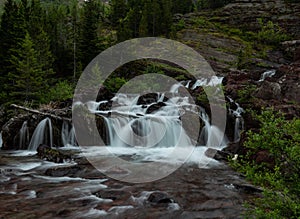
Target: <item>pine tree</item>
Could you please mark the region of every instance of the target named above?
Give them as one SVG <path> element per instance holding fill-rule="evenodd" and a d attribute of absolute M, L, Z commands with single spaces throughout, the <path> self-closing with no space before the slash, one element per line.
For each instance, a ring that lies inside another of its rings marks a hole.
<path fill-rule="evenodd" d="M 50 49 L 54 59 L 53 69 L 58 77 L 66 77 L 73 74 L 73 49 L 74 45 L 73 44 L 74 40 L 73 39 L 74 35 L 73 32 L 72 19 L 70 14 L 70 10 L 69 6 L 65 4 L 51 3 L 46 9 L 47 17 L 46 15 L 43 31 L 48 35 L 50 43 Z"/>
<path fill-rule="evenodd" d="M 160 34 L 161 26 L 162 19 L 161 21 L 161 19 L 162 17 L 160 5 L 158 1 L 159 0 L 152 0 L 151 20 L 152 26 L 152 30 L 149 32 L 152 32 L 152 36 L 156 36 Z M 149 27 L 151 27 L 150 24 Z"/>
<path fill-rule="evenodd" d="M 172 20 L 172 1 L 170 0 L 163 0 L 161 1 L 162 7 L 162 17 L 161 30 L 160 32 L 168 36 L 171 30 Z"/>
<path fill-rule="evenodd" d="M 139 26 L 139 35 L 140 37 L 144 37 L 148 36 L 148 20 L 147 13 L 144 9 L 142 12 L 142 15 Z"/>
<path fill-rule="evenodd" d="M 8 77 L 8 73 L 14 71 L 14 67 L 11 62 L 11 57 L 16 54 L 16 51 L 20 42 L 21 42 L 25 35 L 25 19 L 24 15 L 25 13 L 25 9 L 22 3 L 17 3 L 12 0 L 7 0 L 4 7 L 4 12 L 2 16 L 1 22 L 0 35 L 0 67 L 1 65 L 0 74 L 0 81 L 2 88 L 2 97 L 7 96 L 12 86 L 9 82 Z M 0 100 L 0 102 L 6 102 L 5 98 Z"/>
<path fill-rule="evenodd" d="M 193 8 L 194 2 L 193 4 L 193 0 L 174 0 L 173 3 L 173 14 L 178 13 L 185 14 L 191 12 Z"/>
<path fill-rule="evenodd" d="M 120 26 L 119 25 L 121 20 L 123 20 L 126 16 L 128 10 L 127 3 L 126 5 L 127 0 L 111 0 L 111 11 L 110 18 L 114 27 Z"/>
<path fill-rule="evenodd" d="M 15 101 L 21 101 L 19 102 L 28 101 L 34 101 L 35 103 L 39 102 L 45 91 L 46 81 L 46 75 L 38 61 L 38 54 L 34 48 L 34 45 L 32 41 L 28 32 L 27 32 L 24 39 L 20 44 L 20 48 L 16 52 L 17 55 L 13 55 L 11 58 L 11 62 L 14 67 L 15 65 L 16 72 L 10 72 L 8 76 L 13 85 L 11 89 L 10 97 Z"/>
<path fill-rule="evenodd" d="M 100 48 L 98 48 L 98 28 L 100 24 L 101 13 L 103 12 L 100 2 L 96 0 L 88 0 L 90 1 L 86 1 L 83 7 L 83 13 L 81 25 L 81 29 L 79 46 L 80 54 L 80 59 L 83 67 L 84 67 L 100 52 Z"/>
<path fill-rule="evenodd" d="M 50 48 L 51 44 L 48 34 L 44 31 L 45 26 L 44 24 L 46 20 L 46 15 L 45 11 L 41 8 L 40 0 L 32 0 L 30 4 L 27 7 L 27 26 L 27 30 L 30 35 L 31 38 L 34 46 L 34 48 L 38 54 L 38 61 L 42 67 L 42 70 L 46 72 L 47 75 L 50 75 L 54 73 L 53 68 L 54 58 Z"/>

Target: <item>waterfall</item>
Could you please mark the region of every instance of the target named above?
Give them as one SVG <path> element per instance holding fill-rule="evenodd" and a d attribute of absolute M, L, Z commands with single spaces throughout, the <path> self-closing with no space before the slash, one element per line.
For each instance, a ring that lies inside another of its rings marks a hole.
<path fill-rule="evenodd" d="M 276 70 L 272 69 L 272 70 L 265 71 L 261 76 L 260 80 L 258 81 L 260 82 L 264 81 L 267 77 L 271 77 L 275 75 L 276 74 Z"/>
<path fill-rule="evenodd" d="M 233 103 L 235 105 L 236 109 L 234 110 L 230 108 L 229 111 L 229 113 L 235 117 L 234 135 L 233 142 L 238 142 L 240 139 L 240 134 L 244 129 L 244 122 L 243 118 L 241 114 L 244 113 L 244 109 L 237 103 L 234 100 L 227 96 L 228 100 L 229 98 L 230 103 Z"/>
<path fill-rule="evenodd" d="M 2 132 L 0 132 L 0 148 L 2 148 L 3 143 L 2 136 Z"/>
<path fill-rule="evenodd" d="M 242 118 L 243 117 L 236 117 L 235 121 L 234 134 L 234 142 L 236 142 L 240 141 L 240 136 L 241 138 L 240 134 L 242 130 L 243 132 L 244 126 L 244 122 Z"/>
<path fill-rule="evenodd" d="M 72 146 L 76 146 L 77 144 L 76 140 L 75 135 L 74 127 L 67 122 L 68 121 L 63 121 L 61 132 L 62 143 L 64 147 Z"/>
<path fill-rule="evenodd" d="M 29 132 L 27 122 L 28 121 L 24 121 L 21 128 L 19 132 L 19 147 L 20 149 L 25 148 L 27 148 L 30 138 L 29 137 Z"/>
<path fill-rule="evenodd" d="M 40 122 L 37 126 L 32 136 L 28 149 L 31 150 L 36 150 L 39 145 L 42 144 L 46 144 L 52 147 L 53 145 L 53 140 L 52 125 L 51 120 L 50 118 L 46 118 Z"/>
<path fill-rule="evenodd" d="M 191 81 L 190 79 L 189 82 L 188 80 L 185 86 L 187 88 L 189 88 Z"/>
<path fill-rule="evenodd" d="M 177 95 L 179 87 L 183 87 L 182 82 L 174 85 L 170 88 L 168 98 L 164 99 L 165 93 L 158 93 L 156 103 L 137 105 L 137 100 L 141 97 L 137 94 L 118 94 L 110 100 L 115 102 L 113 110 L 101 110 L 101 102 L 89 101 L 86 106 L 92 113 L 107 114 L 112 115 L 109 117 L 104 117 L 107 133 L 107 138 L 108 146 L 128 148 L 128 147 L 147 148 L 170 148 L 178 145 L 185 146 L 191 146 L 193 141 L 198 141 L 203 146 L 219 148 L 226 146 L 224 141 L 220 143 L 220 138 L 225 135 L 216 127 L 211 125 L 208 116 L 202 108 L 189 102 L 189 97 L 182 97 Z M 198 116 L 205 124 L 200 133 L 199 139 L 191 139 L 182 126 L 182 122 L 180 117 L 184 115 L 186 111 L 193 113 Z M 205 79 L 196 81 L 193 87 L 198 86 L 215 86 L 222 83 L 223 78 L 213 77 L 209 80 Z M 162 102 L 165 104 L 157 106 L 154 111 L 148 109 Z M 67 129 L 64 125 L 63 130 Z M 189 86 L 190 81 L 186 84 Z M 117 113 L 116 117 L 113 113 Z M 121 114 L 125 116 L 117 116 Z M 152 113 L 146 113 L 150 111 Z"/>

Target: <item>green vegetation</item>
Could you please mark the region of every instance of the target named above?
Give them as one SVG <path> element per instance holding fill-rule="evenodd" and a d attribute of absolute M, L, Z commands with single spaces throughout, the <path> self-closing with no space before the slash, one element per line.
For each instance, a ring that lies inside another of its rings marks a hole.
<path fill-rule="evenodd" d="M 105 25 L 101 18 L 103 18 L 107 12 L 103 3 L 97 0 L 93 0 L 78 4 L 77 0 L 45 2 L 40 2 L 40 0 L 7 0 L 4 5 L 0 26 L 0 63 L 1 67 L 0 74 L 0 81 L 2 85 L 0 104 L 30 102 L 35 106 L 50 100 L 52 98 L 49 94 L 53 94 L 53 100 L 63 100 L 70 96 L 72 85 L 78 78 L 78 74 L 97 54 L 108 46 L 106 42 L 102 43 L 106 38 Z M 99 31 L 99 24 L 102 28 L 102 32 Z"/>
<path fill-rule="evenodd" d="M 289 39 L 289 38 L 281 29 L 278 25 L 273 23 L 272 21 L 266 21 L 268 22 L 264 23 L 263 19 L 258 19 L 259 24 L 260 26 L 260 30 L 256 36 L 258 41 L 265 44 L 274 45 L 278 45 L 279 43 Z"/>
<path fill-rule="evenodd" d="M 252 101 L 254 99 L 253 95 L 254 91 L 258 88 L 254 85 L 247 85 L 242 89 L 237 91 L 237 99 L 239 103 L 248 103 Z"/>
<path fill-rule="evenodd" d="M 271 110 L 264 110 L 261 114 L 256 116 L 261 125 L 259 131 L 255 132 L 251 130 L 247 132 L 248 139 L 245 143 L 247 154 L 237 161 L 232 163 L 235 168 L 245 174 L 246 178 L 255 184 L 264 187 L 263 197 L 255 200 L 253 204 L 248 205 L 249 209 L 248 216 L 259 218 L 287 218 L 291 219 L 300 217 L 300 186 L 299 182 L 300 172 L 300 119 L 295 119 L 291 121 L 285 120 L 284 116 Z M 258 157 L 260 153 L 264 155 L 264 159 Z"/>
<path fill-rule="evenodd" d="M 48 103 L 52 101 L 62 101 L 67 100 L 73 98 L 74 88 L 74 84 L 67 81 L 59 81 L 59 82 L 54 85 L 54 86 L 50 88 L 48 93 L 43 97 L 45 98 L 41 100 L 45 103 Z"/>

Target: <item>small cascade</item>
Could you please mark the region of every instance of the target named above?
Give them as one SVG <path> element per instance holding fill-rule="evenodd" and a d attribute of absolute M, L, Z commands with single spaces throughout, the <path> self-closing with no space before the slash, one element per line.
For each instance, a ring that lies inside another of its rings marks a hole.
<path fill-rule="evenodd" d="M 28 149 L 33 151 L 37 149 L 37 147 L 41 144 L 46 144 L 52 147 L 53 145 L 53 140 L 52 125 L 51 120 L 50 118 L 46 118 L 40 122 L 37 126 L 32 136 L 31 140 L 29 144 Z"/>
<path fill-rule="evenodd" d="M 242 118 L 243 117 L 237 117 L 235 121 L 234 136 L 234 142 L 236 142 L 240 141 L 240 136 L 241 138 L 240 134 L 242 130 L 243 132 L 244 128 L 244 122 Z"/>
<path fill-rule="evenodd" d="M 0 132 L 0 148 L 2 148 L 3 142 L 2 136 L 2 132 Z"/>
<path fill-rule="evenodd" d="M 103 115 L 108 114 L 112 116 L 104 118 L 107 132 L 106 134 L 108 146 L 128 148 L 128 147 L 145 148 L 172 148 L 178 145 L 183 146 L 191 146 L 193 141 L 199 141 L 201 146 L 213 147 L 219 149 L 225 146 L 224 135 L 217 127 L 211 125 L 208 116 L 202 108 L 189 102 L 189 97 L 183 97 L 176 95 L 179 88 L 184 86 L 182 82 L 171 86 L 167 99 L 164 93 L 158 93 L 156 103 L 138 105 L 137 101 L 141 96 L 137 94 L 119 94 L 110 100 L 115 103 L 113 109 L 109 110 L 101 110 L 101 103 L 93 102 L 89 102 L 85 104 L 92 113 Z M 205 125 L 200 133 L 200 139 L 191 139 L 183 128 L 181 118 L 187 110 L 199 116 Z M 214 86 L 222 83 L 223 78 L 216 77 L 212 77 L 209 81 L 205 79 L 202 84 L 199 79 L 196 85 Z M 155 111 L 147 110 L 155 105 Z M 64 125 L 63 130 L 67 129 Z M 189 81 L 187 85 L 189 86 Z"/>
<path fill-rule="evenodd" d="M 207 78 L 198 79 L 194 84 L 191 89 L 194 90 L 199 87 L 202 86 L 202 87 L 205 86 L 216 86 L 222 84 L 223 78 L 224 77 L 220 77 L 214 76 L 213 77 L 209 79 L 211 80 L 205 79 Z"/>
<path fill-rule="evenodd" d="M 237 103 L 232 99 L 230 97 L 226 97 L 229 99 L 230 103 L 233 103 L 236 107 L 236 109 L 234 110 L 230 108 L 229 111 L 230 114 L 235 117 L 234 135 L 233 141 L 236 142 L 238 142 L 240 139 L 240 134 L 244 129 L 244 122 L 243 118 L 241 114 L 244 113 L 244 109 Z"/>
<path fill-rule="evenodd" d="M 23 123 L 21 128 L 19 132 L 19 148 L 22 149 L 26 149 L 28 145 L 30 139 L 29 135 L 28 124 L 27 126 L 27 121 L 23 121 L 25 122 Z"/>
<path fill-rule="evenodd" d="M 274 76 L 276 74 L 276 70 L 272 69 L 272 70 L 265 71 L 261 76 L 260 80 L 258 81 L 260 82 L 264 81 L 266 78 Z"/>
<path fill-rule="evenodd" d="M 190 84 L 192 81 L 190 80 L 188 81 L 187 82 L 185 86 L 187 88 L 189 88 Z"/>
<path fill-rule="evenodd" d="M 68 121 L 63 121 L 61 132 L 61 135 L 63 146 L 67 147 L 72 146 L 77 146 L 77 142 L 76 141 L 74 127 L 67 122 Z"/>
<path fill-rule="evenodd" d="M 175 84 L 171 87 L 170 92 L 173 93 L 178 93 L 178 89 L 183 86 L 181 83 L 177 83 L 179 84 Z"/>

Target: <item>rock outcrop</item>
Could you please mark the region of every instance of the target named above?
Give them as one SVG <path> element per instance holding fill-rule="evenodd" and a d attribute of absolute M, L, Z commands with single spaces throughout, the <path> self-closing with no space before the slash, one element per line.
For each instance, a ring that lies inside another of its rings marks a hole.
<path fill-rule="evenodd" d="M 220 10 L 214 13 L 214 16 L 216 16 L 216 20 L 225 23 L 246 29 L 248 30 L 255 31 L 259 29 L 259 24 L 256 19 L 260 18 L 271 21 L 277 24 L 282 28 L 288 33 L 292 35 L 296 38 L 300 38 L 300 29 L 299 25 L 300 15 L 300 3 L 289 3 L 283 0 L 237 0 L 230 4 L 229 4 Z"/>

